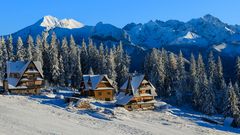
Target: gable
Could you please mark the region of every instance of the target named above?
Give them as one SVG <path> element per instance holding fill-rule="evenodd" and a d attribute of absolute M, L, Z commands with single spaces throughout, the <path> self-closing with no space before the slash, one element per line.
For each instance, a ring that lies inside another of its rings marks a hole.
<path fill-rule="evenodd" d="M 112 81 L 105 75 L 83 75 L 83 82 L 85 90 L 90 90 L 88 89 L 94 90 L 98 88 L 99 86 L 100 84 L 101 86 L 101 82 L 105 82 L 113 89 L 114 87 L 112 85 Z M 90 84 L 92 85 L 89 85 Z"/>
<path fill-rule="evenodd" d="M 33 61 L 29 61 L 24 68 L 25 68 L 21 75 L 20 79 L 18 81 L 16 86 L 18 86 L 21 79 L 23 79 L 23 75 L 25 74 L 32 73 L 39 73 L 42 78 L 43 78 L 43 76 L 39 70 L 39 69 L 35 64 Z"/>
<path fill-rule="evenodd" d="M 18 85 L 19 82 L 22 78 L 25 73 L 30 72 L 28 73 L 32 72 L 39 73 L 42 79 L 43 77 L 43 72 L 41 68 L 41 63 L 37 61 L 27 61 L 29 62 L 23 61 L 18 61 L 14 62 L 8 61 L 7 64 L 7 76 L 8 84 L 14 87 Z M 31 69 L 29 70 L 26 69 Z"/>
<path fill-rule="evenodd" d="M 111 88 L 115 88 L 111 85 L 113 84 L 109 81 L 111 80 L 109 79 L 105 76 L 101 77 L 103 78 L 98 82 L 96 89 L 102 87 Z"/>

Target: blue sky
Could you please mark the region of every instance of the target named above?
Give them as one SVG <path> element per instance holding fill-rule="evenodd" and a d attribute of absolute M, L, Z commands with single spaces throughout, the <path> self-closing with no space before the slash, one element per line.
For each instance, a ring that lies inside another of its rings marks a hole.
<path fill-rule="evenodd" d="M 5 0 L 0 2 L 0 18 L 1 16 L 0 25 L 0 35 L 12 33 L 34 23 L 42 17 L 46 15 L 51 15 L 55 16 L 60 19 L 65 18 L 72 18 L 83 23 L 87 25 L 94 25 L 98 22 L 101 21 L 105 23 L 110 23 L 119 27 L 122 27 L 126 24 L 131 22 L 142 23 L 158 19 L 164 21 L 170 19 L 177 19 L 183 21 L 187 21 L 193 18 L 197 18 L 209 13 L 219 18 L 223 21 L 232 24 L 240 24 L 240 0 Z"/>

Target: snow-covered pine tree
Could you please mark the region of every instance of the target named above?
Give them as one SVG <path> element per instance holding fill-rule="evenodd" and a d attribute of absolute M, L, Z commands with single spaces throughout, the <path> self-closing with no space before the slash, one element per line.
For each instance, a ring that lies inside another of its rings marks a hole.
<path fill-rule="evenodd" d="M 187 92 L 186 88 L 187 89 L 186 85 L 187 87 L 186 79 L 187 79 L 186 77 L 185 64 L 182 52 L 180 51 L 178 56 L 177 63 L 177 75 L 176 73 L 177 79 L 176 78 L 177 82 L 176 93 L 177 100 L 177 104 L 180 105 L 184 102 L 184 97 Z"/>
<path fill-rule="evenodd" d="M 226 85 L 223 75 L 223 69 L 221 59 L 219 56 L 218 59 L 216 67 L 215 85 L 215 90 L 216 108 L 220 114 L 222 110 L 222 106 L 223 102 L 222 104 L 224 93 L 225 88 L 226 90 Z"/>
<path fill-rule="evenodd" d="M 196 61 L 194 56 L 195 55 L 191 54 L 190 65 L 190 79 L 189 77 L 190 83 L 190 88 L 192 91 L 192 102 L 194 107 L 197 107 L 198 105 L 198 100 L 200 95 L 198 94 L 200 94 L 199 89 L 199 85 L 198 81 L 199 81 L 197 77 Z"/>
<path fill-rule="evenodd" d="M 210 78 L 214 81 L 215 80 L 216 68 L 216 64 L 214 58 L 213 53 L 211 50 L 208 56 L 208 76 L 210 80 Z"/>
<path fill-rule="evenodd" d="M 65 73 L 64 74 L 64 82 L 67 87 L 69 84 L 69 83 L 71 76 L 70 66 L 69 63 L 70 65 L 69 59 L 70 61 L 69 54 L 70 56 L 69 52 L 70 52 L 67 39 L 65 38 L 63 38 L 62 41 L 61 49 L 61 53 L 62 61 L 64 69 L 63 69 Z"/>
<path fill-rule="evenodd" d="M 88 75 L 94 75 L 94 71 L 93 71 L 92 67 L 90 67 L 88 73 Z"/>
<path fill-rule="evenodd" d="M 107 64 L 106 66 L 107 62 L 105 55 L 104 48 L 104 47 L 102 43 L 101 43 L 99 47 L 99 55 L 98 64 L 99 74 L 106 74 L 107 72 Z"/>
<path fill-rule="evenodd" d="M 115 57 L 115 61 L 117 65 L 116 68 L 117 77 L 116 81 L 117 79 L 118 86 L 122 85 L 128 77 L 129 75 L 129 70 L 130 60 L 129 56 L 125 53 L 122 47 L 122 43 L 121 41 L 117 47 Z"/>
<path fill-rule="evenodd" d="M 51 41 L 49 50 L 50 64 L 49 62 L 51 77 L 51 82 L 56 85 L 57 84 L 59 83 L 60 71 L 59 67 L 58 54 L 58 49 L 57 38 L 55 33 L 53 33 L 51 37 Z"/>
<path fill-rule="evenodd" d="M 43 46 L 41 37 L 38 35 L 36 39 L 36 45 L 34 50 L 32 51 L 34 51 L 33 54 L 33 59 L 34 61 L 38 61 L 43 65 L 42 53 L 43 51 Z"/>
<path fill-rule="evenodd" d="M 0 37 L 0 80 L 3 80 L 4 78 L 4 74 L 5 72 L 3 64 L 4 64 L 3 51 L 2 37 L 1 39 Z"/>
<path fill-rule="evenodd" d="M 66 86 L 65 83 L 65 75 L 66 77 L 65 73 L 66 73 L 64 70 L 64 64 L 62 54 L 59 54 L 59 74 L 60 72 L 59 79 L 59 85 L 62 86 Z"/>
<path fill-rule="evenodd" d="M 146 55 L 144 63 L 144 70 L 146 75 L 154 86 L 156 87 L 158 95 L 161 96 L 165 96 L 165 90 L 163 86 L 164 86 L 165 73 L 164 64 L 162 61 L 162 55 L 159 50 L 155 49 L 154 49 L 147 55 Z"/>
<path fill-rule="evenodd" d="M 209 81 L 205 78 L 207 76 L 205 70 L 205 66 L 203 61 L 202 56 L 203 55 L 199 54 L 197 64 L 196 72 L 196 76 L 195 87 L 193 91 L 193 103 L 196 108 L 199 108 L 199 106 L 201 111 L 201 107 L 203 103 L 203 101 L 201 97 L 202 97 L 202 94 L 203 90 L 207 89 L 208 88 L 208 84 L 204 84 Z"/>
<path fill-rule="evenodd" d="M 71 79 L 74 74 L 74 71 L 76 67 L 77 55 L 77 50 L 78 48 L 76 44 L 73 36 L 71 34 L 70 38 L 69 49 L 69 69 L 70 77 Z"/>
<path fill-rule="evenodd" d="M 164 91 L 164 95 L 165 97 L 169 97 L 171 94 L 171 77 L 169 73 L 170 69 L 169 60 L 168 52 L 164 49 L 162 49 L 161 53 L 163 66 L 164 68 L 164 72 L 161 73 L 165 73 L 164 82 L 164 89 L 163 87 Z"/>
<path fill-rule="evenodd" d="M 2 58 L 1 65 L 2 63 L 1 68 L 1 76 L 4 77 L 6 70 L 6 63 L 9 59 L 8 55 L 7 48 L 4 37 L 2 37 L 1 40 L 1 47 L 2 55 L 1 56 Z"/>
<path fill-rule="evenodd" d="M 71 79 L 72 81 L 72 87 L 76 88 L 80 88 L 80 85 L 82 77 L 81 65 L 80 50 L 81 49 L 77 49 L 77 54 L 76 65 L 74 70 L 74 74 L 73 74 Z"/>
<path fill-rule="evenodd" d="M 236 78 L 238 82 L 238 85 L 240 85 L 240 57 L 238 55 L 236 62 Z"/>
<path fill-rule="evenodd" d="M 11 34 L 7 39 L 6 42 L 7 50 L 9 58 L 8 60 L 11 61 L 15 60 L 14 52 L 13 47 L 13 39 Z"/>
<path fill-rule="evenodd" d="M 198 57 L 197 66 L 197 76 L 199 79 L 199 81 L 203 82 L 205 76 L 203 75 L 206 75 L 205 69 L 205 65 L 203 61 L 202 55 L 199 53 Z"/>
<path fill-rule="evenodd" d="M 17 47 L 16 60 L 20 61 L 24 61 L 24 59 L 26 55 L 25 52 L 26 54 L 25 47 L 23 46 L 23 42 L 20 36 L 19 38 L 18 36 Z"/>
<path fill-rule="evenodd" d="M 236 82 L 234 85 L 234 90 L 238 99 L 239 99 L 239 104 L 240 102 L 240 92 L 238 83 Z M 238 105 L 239 107 L 240 110 L 240 104 Z"/>
<path fill-rule="evenodd" d="M 34 50 L 33 52 L 34 48 L 34 43 L 33 39 L 31 35 L 29 35 L 27 41 L 27 49 L 26 53 L 25 60 L 33 60 L 33 54 Z"/>
<path fill-rule="evenodd" d="M 107 69 L 106 73 L 111 80 L 113 80 L 114 84 L 112 84 L 116 87 L 117 86 L 116 81 L 116 77 L 117 77 L 115 69 L 116 69 L 116 64 L 114 59 L 115 59 L 114 53 L 113 52 L 111 48 L 108 56 L 107 54 L 107 62 L 106 67 L 107 65 L 106 69 Z"/>
<path fill-rule="evenodd" d="M 200 88 L 200 98 L 199 96 L 200 100 L 200 110 L 204 113 L 210 115 L 216 113 L 215 104 L 215 97 L 214 92 L 212 88 L 213 88 L 213 84 L 211 78 L 210 79 L 208 82 L 207 77 L 208 76 L 204 75 L 204 79 L 202 83 L 201 81 Z"/>
<path fill-rule="evenodd" d="M 179 79 L 177 75 L 176 75 L 178 71 L 177 70 L 177 61 L 175 55 L 172 53 L 170 53 L 169 56 L 169 64 L 167 69 L 168 69 L 167 71 L 168 77 L 170 81 L 169 84 L 170 82 L 170 86 L 172 90 L 171 92 L 171 96 L 175 91 L 176 93 L 176 89 L 178 89 L 177 82 Z"/>
<path fill-rule="evenodd" d="M 225 93 L 223 101 L 223 113 L 225 116 L 234 117 L 235 117 L 240 114 L 239 106 L 237 105 L 239 105 L 239 101 L 234 90 L 234 87 L 232 85 L 231 80 L 226 90 L 225 89 Z"/>
<path fill-rule="evenodd" d="M 50 66 L 49 67 L 50 63 L 50 57 L 49 52 L 50 54 L 49 45 L 47 39 L 46 33 L 45 35 L 43 32 L 42 36 L 43 52 L 42 51 L 43 66 L 43 72 L 44 76 L 47 81 L 51 81 Z"/>
<path fill-rule="evenodd" d="M 93 45 L 93 42 L 90 38 L 89 41 L 88 49 L 89 63 L 88 61 L 89 65 L 88 67 L 92 67 L 93 71 L 97 74 L 99 74 L 99 70 L 101 69 L 98 69 L 98 65 L 99 53 L 98 48 L 97 50 L 96 46 Z"/>
<path fill-rule="evenodd" d="M 88 66 L 90 65 L 89 62 L 89 58 L 86 44 L 84 39 L 82 40 L 81 55 L 81 62 L 82 70 L 83 74 L 87 74 L 90 67 Z"/>

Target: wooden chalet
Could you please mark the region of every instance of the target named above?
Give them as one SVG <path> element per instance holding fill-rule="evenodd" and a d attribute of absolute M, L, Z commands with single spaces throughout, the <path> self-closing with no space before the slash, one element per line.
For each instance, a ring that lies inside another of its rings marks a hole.
<path fill-rule="evenodd" d="M 154 109 L 154 103 L 156 102 L 154 98 L 157 95 L 155 91 L 155 87 L 149 82 L 145 76 L 146 75 L 135 75 L 137 76 L 129 77 L 128 79 L 123 85 L 120 89 L 120 91 L 118 95 L 117 94 L 117 99 L 116 103 L 117 105 L 122 106 L 126 109 L 130 111 L 130 110 L 143 109 L 143 110 L 148 109 Z"/>
<path fill-rule="evenodd" d="M 109 101 L 113 100 L 114 94 L 114 90 L 115 90 L 112 84 L 114 82 L 108 78 L 107 75 L 83 75 L 83 81 L 81 83 L 81 91 L 80 89 L 81 95 L 86 96 L 91 96 L 99 100 L 102 100 Z"/>
<path fill-rule="evenodd" d="M 9 61 L 7 63 L 7 68 L 6 77 L 3 83 L 3 86 L 5 90 L 13 94 L 39 94 L 40 92 L 41 87 L 42 89 L 44 79 L 43 75 L 42 66 L 40 62 L 36 61 L 17 61 L 13 62 Z"/>

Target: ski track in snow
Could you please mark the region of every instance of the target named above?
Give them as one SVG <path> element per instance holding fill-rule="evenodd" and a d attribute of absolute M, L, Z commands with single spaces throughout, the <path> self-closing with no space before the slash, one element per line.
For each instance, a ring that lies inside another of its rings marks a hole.
<path fill-rule="evenodd" d="M 83 135 L 92 135 L 96 134 L 101 135 L 106 135 L 110 134 L 119 135 L 166 135 L 186 135 L 199 134 L 203 135 L 214 134 L 236 134 L 233 132 L 226 132 L 200 126 L 190 120 L 179 117 L 166 110 L 162 111 L 137 111 L 129 112 L 121 108 L 114 108 L 115 117 L 108 120 L 102 118 L 97 116 L 95 118 L 87 113 L 83 113 L 78 110 L 71 109 L 71 110 L 66 109 L 63 107 L 55 106 L 48 104 L 43 104 L 40 98 L 30 98 L 26 96 L 4 96 L 0 95 L 0 134 L 23 135 L 30 135 L 34 134 L 38 135 L 72 135 L 76 134 Z"/>

